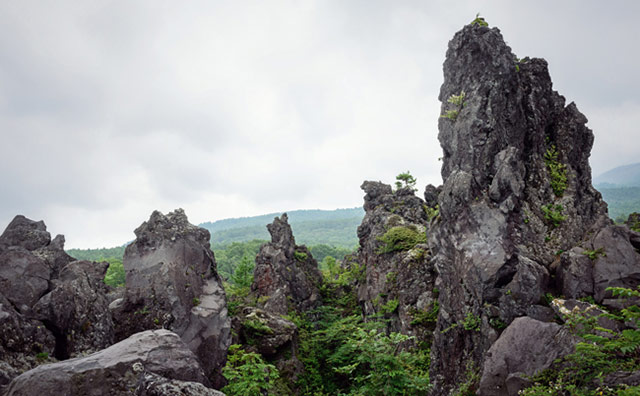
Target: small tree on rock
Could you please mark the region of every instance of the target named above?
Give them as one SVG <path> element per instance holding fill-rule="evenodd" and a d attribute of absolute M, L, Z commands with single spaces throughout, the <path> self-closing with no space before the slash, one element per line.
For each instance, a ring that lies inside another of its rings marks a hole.
<path fill-rule="evenodd" d="M 417 180 L 411 175 L 409 171 L 407 171 L 397 175 L 395 185 L 396 185 L 396 189 L 406 188 L 407 187 L 411 188 L 414 192 L 418 190 L 415 187 Z"/>

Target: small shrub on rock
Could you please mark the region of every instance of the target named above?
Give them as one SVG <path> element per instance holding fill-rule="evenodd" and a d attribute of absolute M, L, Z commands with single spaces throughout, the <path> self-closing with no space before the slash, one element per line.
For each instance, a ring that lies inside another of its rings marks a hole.
<path fill-rule="evenodd" d="M 406 251 L 411 249 L 420 243 L 426 243 L 427 239 L 426 234 L 419 231 L 417 227 L 413 225 L 408 226 L 398 226 L 390 228 L 386 233 L 377 239 L 385 244 L 378 249 L 379 254 L 389 253 L 397 251 Z"/>

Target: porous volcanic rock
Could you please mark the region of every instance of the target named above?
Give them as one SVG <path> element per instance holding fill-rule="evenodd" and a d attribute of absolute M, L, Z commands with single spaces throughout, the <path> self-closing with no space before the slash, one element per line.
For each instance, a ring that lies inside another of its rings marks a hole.
<path fill-rule="evenodd" d="M 231 340 L 230 330 L 231 324 L 227 312 L 226 297 L 220 277 L 217 273 L 214 255 L 209 246 L 209 231 L 190 224 L 183 210 L 178 209 L 166 215 L 154 210 L 149 220 L 135 230 L 136 240 L 126 247 L 123 262 L 126 274 L 125 294 L 123 299 L 114 301 L 110 306 L 117 324 L 117 339 L 122 339 L 140 331 L 148 329 L 165 328 L 177 333 L 199 359 L 206 374 L 216 388 L 224 384 L 221 372 Z"/>
<path fill-rule="evenodd" d="M 99 263 L 87 261 L 75 261 L 68 264 L 61 270 L 58 278 L 52 281 L 53 290 L 43 296 L 33 307 L 34 317 L 44 323 L 56 336 L 57 341 L 54 356 L 59 359 L 65 359 L 83 354 L 89 354 L 105 348 L 114 343 L 114 334 L 113 323 L 109 310 L 108 289 L 103 280 L 109 264 L 105 262 Z"/>
<path fill-rule="evenodd" d="M 381 182 L 365 181 L 361 187 L 365 192 L 364 203 L 365 215 L 358 229 L 360 244 L 356 261 L 365 268 L 365 280 L 358 285 L 358 298 L 365 316 L 383 315 L 388 321 L 389 330 L 417 336 L 420 341 L 430 342 L 437 312 L 437 294 L 433 290 L 435 279 L 435 273 L 426 241 L 429 217 L 426 211 L 429 207 L 423 200 L 415 196 L 412 188 L 401 188 L 394 192 L 390 186 Z M 387 249 L 383 238 L 386 233 L 395 231 L 399 237 L 403 231 L 410 236 L 423 238 L 419 243 L 408 244 L 414 246 L 398 246 L 405 242 L 400 238 L 394 238 L 397 244 Z M 429 193 L 437 199 L 437 191 L 434 187 Z M 437 205 L 432 198 L 432 206 Z"/>
<path fill-rule="evenodd" d="M 43 221 L 36 222 L 18 214 L 0 237 L 0 361 L 0 390 L 15 376 L 51 358 L 64 359 L 80 353 L 89 352 L 108 346 L 113 342 L 113 331 L 106 303 L 106 289 L 103 280 L 106 264 L 84 262 L 78 263 L 64 252 L 64 237 L 60 234 L 52 240 Z"/>
<path fill-rule="evenodd" d="M 24 373 L 13 380 L 6 391 L 6 396 L 61 395 L 70 395 L 101 396 L 107 394 L 115 396 L 134 395 L 141 376 L 146 372 L 151 373 L 173 380 L 187 381 L 208 384 L 208 381 L 194 354 L 182 341 L 178 335 L 167 330 L 156 330 L 138 333 L 101 351 L 85 357 L 71 359 L 56 363 L 42 365 Z"/>
<path fill-rule="evenodd" d="M 466 26 L 450 41 L 444 66 L 444 81 L 440 93 L 443 117 L 439 118 L 439 138 L 443 151 L 442 175 L 444 183 L 438 196 L 439 216 L 430 226 L 429 242 L 438 276 L 440 312 L 431 350 L 433 395 L 447 395 L 467 379 L 469 371 L 479 373 L 484 365 L 487 351 L 499 338 L 503 327 L 520 316 L 549 317 L 543 296 L 547 293 L 558 295 L 563 291 L 576 296 L 593 294 L 598 302 L 606 298 L 605 287 L 637 284 L 640 259 L 631 244 L 632 235 L 612 225 L 600 195 L 592 186 L 588 160 L 593 142 L 593 133 L 585 125 L 587 120 L 574 103 L 566 104 L 564 97 L 553 91 L 546 61 L 542 59 L 518 59 L 505 43 L 499 30 L 475 23 Z M 607 253 L 593 262 L 579 257 L 584 251 L 601 248 Z M 530 357 L 520 354 L 522 363 Z"/>
<path fill-rule="evenodd" d="M 267 225 L 272 241 L 261 246 L 260 250 L 256 258 L 256 265 L 254 271 L 254 280 L 251 286 L 251 292 L 261 300 L 263 310 L 282 315 L 287 314 L 290 308 L 299 312 L 311 310 L 322 304 L 319 289 L 322 279 L 317 262 L 313 258 L 310 251 L 304 245 L 300 246 L 295 244 L 295 240 L 285 212 L 280 218 L 276 217 L 272 223 Z"/>
<path fill-rule="evenodd" d="M 488 350 L 481 377 L 478 394 L 485 396 L 498 396 L 503 395 L 516 396 L 521 389 L 530 383 L 528 378 L 551 366 L 556 359 L 572 352 L 577 339 L 565 328 L 555 323 L 545 323 L 525 316 L 515 319 L 502 333 L 496 342 Z"/>

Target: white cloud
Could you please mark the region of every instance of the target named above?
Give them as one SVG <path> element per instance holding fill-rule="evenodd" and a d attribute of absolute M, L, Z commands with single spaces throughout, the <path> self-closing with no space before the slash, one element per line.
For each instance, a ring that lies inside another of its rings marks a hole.
<path fill-rule="evenodd" d="M 18 213 L 44 220 L 53 232 L 66 234 L 69 247 L 111 246 L 132 239 L 132 232 L 155 208 L 165 212 L 183 206 L 194 223 L 228 217 L 306 208 L 350 207 L 362 204 L 360 185 L 365 178 L 392 182 L 396 174 L 409 169 L 422 185 L 439 182 L 441 148 L 437 140 L 438 96 L 448 39 L 480 10 L 491 25 L 499 25 L 516 54 L 548 58 L 555 87 L 586 114 L 597 136 L 592 161 L 595 170 L 605 166 L 613 155 L 618 160 L 638 158 L 639 146 L 631 141 L 639 113 L 633 97 L 636 88 L 634 41 L 639 29 L 633 20 L 635 4 L 623 11 L 592 1 L 517 3 L 502 1 L 480 4 L 476 2 L 286 1 L 197 1 L 182 4 L 150 1 L 120 2 L 7 2 L 0 4 L 0 177 L 0 227 Z M 613 127 L 616 139 L 628 139 L 624 147 L 601 138 L 603 128 Z"/>

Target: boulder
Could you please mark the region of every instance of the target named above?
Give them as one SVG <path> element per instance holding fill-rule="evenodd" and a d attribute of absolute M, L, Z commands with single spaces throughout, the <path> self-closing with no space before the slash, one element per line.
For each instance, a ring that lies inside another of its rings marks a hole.
<path fill-rule="evenodd" d="M 136 395 L 135 391 L 145 372 L 155 374 L 173 380 L 195 382 L 207 385 L 208 381 L 196 357 L 182 341 L 178 335 L 167 330 L 156 330 L 138 333 L 101 351 L 85 357 L 76 358 L 57 363 L 41 365 L 20 375 L 12 381 L 6 392 L 6 396 L 59 395 L 74 395 L 95 396 L 107 394 L 115 396 Z"/>
<path fill-rule="evenodd" d="M 226 396 L 222 392 L 209 388 L 197 382 L 175 380 L 170 379 L 151 373 L 145 372 L 139 380 L 136 392 L 136 396 L 174 396 L 178 395 L 183 396 Z"/>
<path fill-rule="evenodd" d="M 256 265 L 254 271 L 254 280 L 251 286 L 251 292 L 260 300 L 263 309 L 276 314 L 285 315 L 291 309 L 301 312 L 310 310 L 321 305 L 321 298 L 319 289 L 322 279 L 317 262 L 313 258 L 310 251 L 303 245 L 296 245 L 288 220 L 286 212 L 280 218 L 276 217 L 273 222 L 266 227 L 271 235 L 271 242 L 262 245 L 256 259 Z"/>
<path fill-rule="evenodd" d="M 502 333 L 498 339 L 487 352 L 482 371 L 478 394 L 485 396 L 499 396 L 503 395 L 516 396 L 520 390 L 531 384 L 528 378 L 551 366 L 556 359 L 572 352 L 578 339 L 558 324 L 541 322 L 527 317 L 522 317 L 514 320 Z"/>
<path fill-rule="evenodd" d="M 116 339 L 122 339 L 143 330 L 165 328 L 177 333 L 198 358 L 207 375 L 217 388 L 225 384 L 220 372 L 226 361 L 226 353 L 231 341 L 230 329 L 231 325 L 227 312 L 226 297 L 221 280 L 216 271 L 215 257 L 209 246 L 209 231 L 190 224 L 183 210 L 178 209 L 165 215 L 157 211 L 153 212 L 149 220 L 135 230 L 136 240 L 126 247 L 123 262 L 126 274 L 125 293 L 123 299 L 112 302 L 110 306 L 116 321 Z"/>

